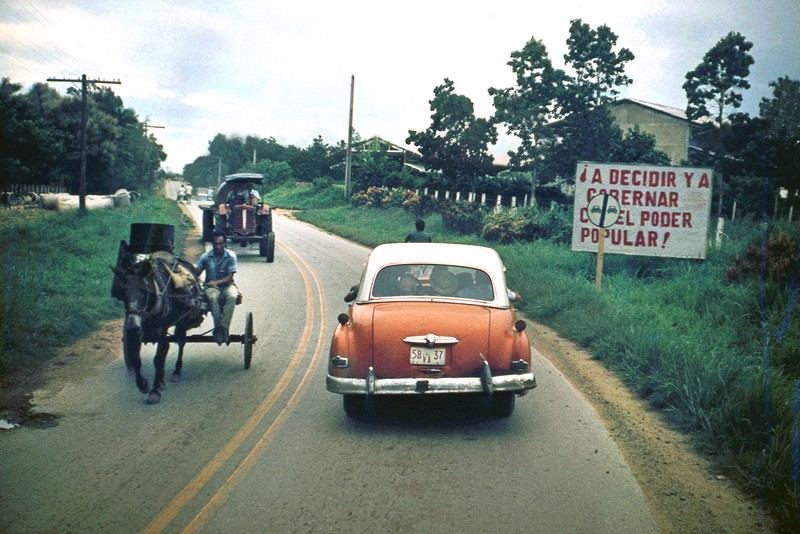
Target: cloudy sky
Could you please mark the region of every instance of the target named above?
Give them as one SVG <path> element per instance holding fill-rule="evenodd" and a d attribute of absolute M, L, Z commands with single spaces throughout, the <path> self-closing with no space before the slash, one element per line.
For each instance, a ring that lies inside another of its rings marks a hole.
<path fill-rule="evenodd" d="M 456 92 L 472 98 L 478 116 L 489 117 L 493 111 L 487 89 L 513 86 L 513 75 L 506 62 L 533 37 L 544 42 L 554 63 L 562 67 L 570 21 L 578 17 L 595 28 L 605 23 L 619 36 L 618 45 L 629 48 L 637 58 L 628 64 L 627 73 L 635 81 L 622 95 L 685 109 L 684 76 L 723 35 L 735 30 L 754 43 L 750 90 L 745 93 L 744 111 L 757 116 L 760 98 L 772 95 L 768 83 L 784 75 L 800 80 L 800 2 L 796 0 L 631 0 L 627 1 L 531 0 L 408 0 L 397 2 L 354 0 L 231 0 L 225 1 L 109 0 L 0 0 L 0 75 L 28 87 L 49 77 L 121 80 L 112 88 L 141 119 L 166 128 L 151 130 L 169 154 L 165 166 L 176 172 L 207 151 L 209 141 L 217 134 L 276 138 L 281 144 L 306 147 L 320 134 L 329 145 L 346 139 L 351 75 L 355 76 L 354 129 L 364 138 L 377 135 L 403 144 L 409 129 L 424 130 L 430 123 L 429 101 L 445 77 L 454 80 Z M 514 144 L 505 138 L 492 152 L 502 153 Z M 52 83 L 63 93 L 70 84 Z"/>

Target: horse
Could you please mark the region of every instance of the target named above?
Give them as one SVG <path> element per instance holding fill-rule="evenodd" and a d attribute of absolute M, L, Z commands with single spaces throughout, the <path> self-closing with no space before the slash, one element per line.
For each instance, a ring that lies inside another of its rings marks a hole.
<path fill-rule="evenodd" d="M 168 330 L 174 326 L 174 339 L 178 346 L 178 358 L 170 381 L 177 382 L 181 380 L 182 361 L 187 330 L 200 326 L 207 311 L 200 282 L 193 265 L 167 251 L 157 251 L 146 254 L 130 252 L 125 241 L 121 241 L 117 265 L 111 268 L 114 273 L 111 295 L 123 302 L 126 310 L 122 338 L 124 360 L 128 371 L 132 373 L 137 387 L 142 394 L 148 394 L 146 404 L 157 404 L 161 399 L 161 391 L 164 387 L 165 363 L 170 341 Z M 152 387 L 142 374 L 140 352 L 142 343 L 156 343 L 157 347 L 154 359 L 155 374 Z"/>

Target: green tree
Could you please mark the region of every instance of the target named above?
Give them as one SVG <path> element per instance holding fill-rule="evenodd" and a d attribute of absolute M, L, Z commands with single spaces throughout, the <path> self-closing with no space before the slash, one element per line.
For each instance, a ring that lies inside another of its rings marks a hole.
<path fill-rule="evenodd" d="M 248 155 L 248 150 L 241 138 L 235 136 L 229 138 L 219 132 L 209 143 L 209 155 L 218 159 L 220 163 L 222 176 L 238 172 L 250 161 L 252 156 Z"/>
<path fill-rule="evenodd" d="M 312 182 L 318 178 L 329 177 L 331 173 L 330 168 L 335 163 L 331 158 L 331 150 L 329 146 L 324 143 L 322 136 L 319 136 L 312 141 L 310 146 L 300 151 L 296 152 L 290 163 L 296 180 L 303 182 Z"/>
<path fill-rule="evenodd" d="M 782 77 L 770 83 L 773 90 L 773 98 L 763 98 L 760 104 L 760 116 L 764 122 L 770 155 L 768 173 L 772 180 L 775 187 L 782 187 L 795 192 L 800 189 L 800 81 L 786 77 Z"/>
<path fill-rule="evenodd" d="M 249 164 L 244 170 L 244 172 L 261 173 L 264 177 L 264 190 L 267 191 L 275 188 L 283 184 L 294 180 L 293 172 L 291 167 L 286 161 L 274 161 L 267 159 L 259 159 L 256 164 Z"/>
<path fill-rule="evenodd" d="M 563 106 L 567 113 L 576 113 L 581 114 L 598 108 L 614 100 L 618 92 L 617 87 L 627 86 L 634 81 L 625 74 L 625 65 L 636 57 L 627 47 L 615 51 L 618 37 L 607 25 L 601 25 L 595 30 L 579 18 L 571 21 L 567 42 L 568 52 L 564 56 L 565 63 L 575 74 L 567 76 L 567 91 L 561 93 Z"/>
<path fill-rule="evenodd" d="M 214 186 L 218 183 L 220 163 L 220 158 L 208 155 L 198 156 L 194 161 L 185 165 L 183 169 L 183 178 L 195 187 L 207 187 Z"/>
<path fill-rule="evenodd" d="M 416 145 L 419 149 L 423 162 L 429 169 L 441 171 L 449 186 L 460 189 L 471 189 L 478 178 L 492 172 L 493 159 L 488 152 L 489 145 L 497 141 L 496 127 L 489 120 L 475 117 L 473 103 L 468 97 L 455 93 L 453 82 L 445 77 L 444 83 L 434 88 L 434 98 L 429 101 L 432 121 L 427 130 L 420 132 L 409 130 L 409 135 L 405 142 Z"/>
<path fill-rule="evenodd" d="M 541 172 L 544 183 L 558 178 L 573 179 L 577 161 L 584 160 L 601 162 L 618 161 L 620 156 L 651 155 L 661 161 L 661 156 L 642 148 L 641 143 L 649 138 L 638 132 L 624 134 L 616 124 L 608 111 L 607 106 L 619 92 L 617 88 L 633 82 L 624 72 L 626 64 L 635 58 L 628 48 L 617 48 L 617 35 L 604 25 L 594 29 L 579 19 L 571 21 L 567 42 L 568 51 L 564 56 L 567 68 L 562 90 L 557 92 L 557 104 L 561 116 L 545 129 L 549 140 L 546 160 Z"/>
<path fill-rule="evenodd" d="M 516 136 L 520 142 L 518 149 L 509 151 L 512 168 L 531 171 L 535 174 L 539 169 L 543 156 L 542 143 L 547 141 L 546 131 L 548 123 L 559 117 L 560 108 L 558 102 L 564 89 L 565 73 L 561 70 L 554 68 L 544 45 L 541 41 L 531 38 L 521 50 L 512 52 L 511 59 L 508 63 L 515 75 L 516 86 L 503 89 L 490 88 L 489 93 L 493 98 L 495 110 L 494 122 L 506 125 L 507 133 Z"/>
<path fill-rule="evenodd" d="M 686 111 L 689 120 L 711 119 L 714 123 L 707 140 L 714 157 L 718 186 L 717 216 L 721 215 L 723 207 L 724 173 L 722 162 L 727 158 L 723 138 L 723 126 L 729 112 L 740 107 L 743 98 L 741 91 L 751 87 L 747 79 L 755 59 L 749 54 L 753 44 L 738 32 L 730 32 L 713 46 L 704 56 L 702 62 L 694 69 L 686 74 L 686 79 L 683 86 L 688 101 Z"/>

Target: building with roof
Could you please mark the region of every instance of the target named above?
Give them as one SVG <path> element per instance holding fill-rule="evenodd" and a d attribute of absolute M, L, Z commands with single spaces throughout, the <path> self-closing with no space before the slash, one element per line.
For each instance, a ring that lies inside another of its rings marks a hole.
<path fill-rule="evenodd" d="M 421 164 L 422 157 L 419 153 L 410 147 L 396 144 L 377 136 L 354 143 L 352 149 L 353 153 L 365 152 L 370 153 L 381 153 L 390 159 L 400 162 L 405 167 L 413 172 L 423 174 L 427 172 L 426 168 Z"/>
<path fill-rule="evenodd" d="M 638 126 L 639 130 L 654 135 L 657 149 L 667 154 L 672 165 L 680 165 L 687 160 L 692 136 L 692 122 L 688 119 L 684 110 L 662 105 L 629 98 L 625 98 L 609 104 L 609 112 L 623 132 Z"/>

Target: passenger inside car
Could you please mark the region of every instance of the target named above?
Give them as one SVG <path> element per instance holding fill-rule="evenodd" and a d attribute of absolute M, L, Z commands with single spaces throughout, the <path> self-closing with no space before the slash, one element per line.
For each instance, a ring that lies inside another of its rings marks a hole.
<path fill-rule="evenodd" d="M 459 283 L 456 275 L 449 270 L 447 266 L 438 265 L 433 268 L 430 279 L 431 287 L 436 295 L 450 296 L 455 295 L 458 290 Z"/>
<path fill-rule="evenodd" d="M 474 270 L 474 282 L 473 284 L 463 288 L 458 291 L 458 296 L 466 298 L 469 298 L 481 300 L 494 300 L 494 293 L 492 287 L 491 280 L 485 272 L 478 270 Z"/>

